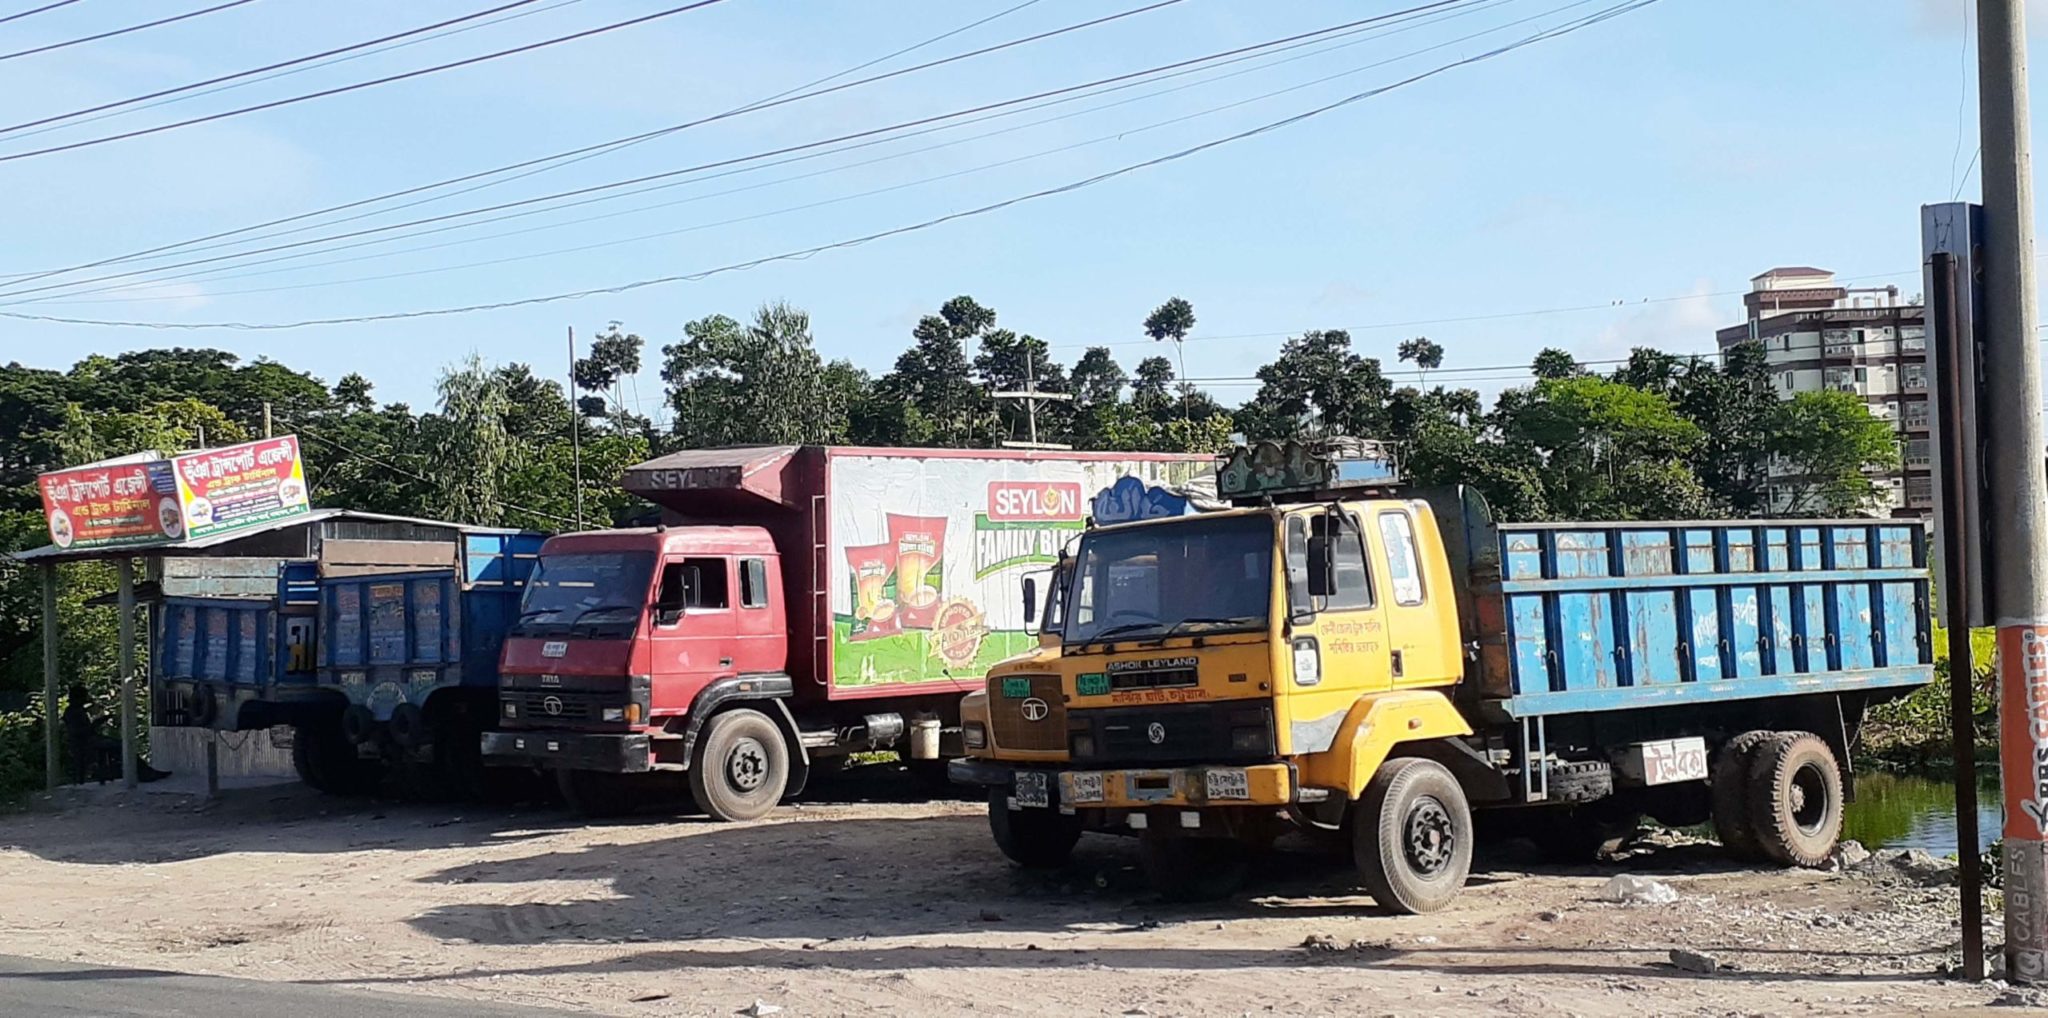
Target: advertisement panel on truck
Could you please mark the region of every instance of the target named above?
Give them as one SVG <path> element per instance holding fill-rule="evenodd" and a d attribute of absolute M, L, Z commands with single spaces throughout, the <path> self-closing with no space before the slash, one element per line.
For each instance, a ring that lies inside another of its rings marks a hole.
<path fill-rule="evenodd" d="M 836 690 L 953 681 L 964 688 L 981 681 L 989 665 L 1032 647 L 1037 639 L 1025 631 L 1019 580 L 1049 568 L 1092 517 L 1101 522 L 1188 512 L 1187 485 L 1214 472 L 1212 463 L 1190 460 L 1068 459 L 949 455 L 836 454 L 829 459 L 828 480 L 832 507 L 829 591 L 833 627 L 832 684 Z"/>

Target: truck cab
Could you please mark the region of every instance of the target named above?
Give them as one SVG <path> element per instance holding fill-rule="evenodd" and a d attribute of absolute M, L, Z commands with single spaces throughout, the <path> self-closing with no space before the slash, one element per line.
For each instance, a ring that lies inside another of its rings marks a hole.
<path fill-rule="evenodd" d="M 787 791 L 770 773 L 785 772 L 796 727 L 778 698 L 789 694 L 788 637 L 778 551 L 766 529 L 743 526 L 684 526 L 613 530 L 557 536 L 544 544 L 516 620 L 507 636 L 500 668 L 499 731 L 485 736 L 485 752 L 496 764 L 527 764 L 555 770 L 568 796 L 595 810 L 627 807 L 637 795 L 632 777 L 660 771 L 689 771 L 703 806 L 729 810 L 738 818 L 767 810 Z M 740 736 L 707 740 L 706 714 L 733 698 L 759 701 L 761 709 L 746 711 Z"/>

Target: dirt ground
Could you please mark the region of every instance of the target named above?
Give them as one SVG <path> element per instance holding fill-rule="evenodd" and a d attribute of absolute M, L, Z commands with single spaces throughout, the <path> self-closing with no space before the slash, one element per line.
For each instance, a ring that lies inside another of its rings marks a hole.
<path fill-rule="evenodd" d="M 586 825 L 556 808 L 498 809 L 335 801 L 290 784 L 231 791 L 214 803 L 175 794 L 92 792 L 0 819 L 0 953 L 563 1007 L 613 1015 L 732 1015 L 760 1001 L 790 1015 L 1589 1015 L 1898 1014 L 1973 1010 L 2014 998 L 1997 985 L 1942 981 L 1936 972 L 1957 955 L 1956 892 L 1811 872 L 1747 871 L 1724 864 L 1708 845 L 1669 846 L 1601 867 L 1544 868 L 1508 847 L 1485 853 L 1461 901 L 1435 917 L 1388 917 L 1356 889 L 1345 861 L 1300 847 L 1270 859 L 1236 899 L 1202 906 L 1164 905 L 1143 888 L 1128 839 L 1089 836 L 1067 872 L 1034 875 L 1010 867 L 991 845 L 978 803 L 914 801 L 912 786 L 878 770 L 756 824 L 724 825 L 687 818 Z M 1624 870 L 1668 882 L 1680 899 L 1661 906 L 1600 901 L 1602 883 Z M 1701 976 L 1671 964 L 1674 947 L 1708 954 L 1732 969 Z"/>

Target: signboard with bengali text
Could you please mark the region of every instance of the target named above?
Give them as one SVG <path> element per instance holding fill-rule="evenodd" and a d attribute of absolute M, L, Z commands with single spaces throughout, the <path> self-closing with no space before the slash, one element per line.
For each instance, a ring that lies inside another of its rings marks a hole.
<path fill-rule="evenodd" d="M 167 461 L 159 460 L 81 467 L 43 474 L 37 479 L 51 542 L 60 549 L 85 549 L 167 543 L 184 537 L 184 520 Z"/>
<path fill-rule="evenodd" d="M 288 435 L 179 455 L 171 461 L 187 537 L 197 539 L 308 513 L 310 508 L 299 442 L 295 436 Z"/>

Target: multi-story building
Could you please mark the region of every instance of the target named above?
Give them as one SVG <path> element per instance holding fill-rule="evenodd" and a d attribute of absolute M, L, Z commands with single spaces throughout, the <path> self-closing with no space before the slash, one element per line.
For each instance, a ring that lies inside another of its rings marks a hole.
<path fill-rule="evenodd" d="M 1934 505 L 1929 440 L 1929 410 L 1925 364 L 1926 336 L 1923 306 L 1902 302 L 1898 287 L 1848 288 L 1837 283 L 1831 271 L 1809 267 L 1777 267 L 1753 278 L 1751 291 L 1744 295 L 1746 322 L 1717 330 L 1718 347 L 1723 351 L 1747 341 L 1763 345 L 1772 385 L 1782 399 L 1806 391 L 1837 390 L 1856 394 L 1868 403 L 1872 414 L 1893 423 L 1901 445 L 1901 468 L 1874 477 L 1884 497 L 1879 510 L 1915 515 L 1930 513 Z"/>

